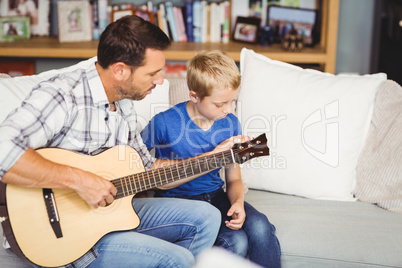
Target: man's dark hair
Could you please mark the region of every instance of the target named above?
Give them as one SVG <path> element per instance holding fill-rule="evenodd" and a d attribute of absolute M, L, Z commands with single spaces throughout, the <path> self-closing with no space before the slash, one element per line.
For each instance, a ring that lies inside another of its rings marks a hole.
<path fill-rule="evenodd" d="M 164 50 L 168 48 L 171 42 L 169 38 L 161 29 L 150 22 L 134 15 L 129 15 L 109 24 L 101 35 L 98 46 L 97 57 L 98 64 L 105 69 L 117 62 L 122 62 L 131 67 L 134 68 L 144 65 L 145 49 L 150 48 L 160 50 Z"/>

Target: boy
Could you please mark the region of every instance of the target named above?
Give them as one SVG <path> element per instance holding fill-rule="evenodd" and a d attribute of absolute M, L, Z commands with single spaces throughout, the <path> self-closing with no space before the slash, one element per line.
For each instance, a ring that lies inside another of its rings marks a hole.
<path fill-rule="evenodd" d="M 232 106 L 238 94 L 241 78 L 235 62 L 225 53 L 218 51 L 201 51 L 194 58 L 190 59 L 187 65 L 187 82 L 189 90 L 190 101 L 178 104 L 170 109 L 155 116 L 143 131 L 141 135 L 148 149 L 156 148 L 155 154 L 157 158 L 182 159 L 198 155 L 215 148 L 224 140 L 241 134 L 241 127 L 239 121 L 232 113 Z M 222 215 L 221 225 L 215 245 L 220 246 L 244 257 L 248 254 L 250 260 L 265 267 L 280 267 L 280 246 L 275 234 L 275 227 L 270 223 L 265 215 L 259 212 L 244 200 L 244 188 L 241 177 L 239 165 L 235 164 L 225 168 L 226 193 L 223 189 L 224 181 L 220 178 L 218 169 L 172 189 L 160 190 L 156 191 L 155 196 L 160 197 L 174 197 L 207 201 L 219 209 Z"/>

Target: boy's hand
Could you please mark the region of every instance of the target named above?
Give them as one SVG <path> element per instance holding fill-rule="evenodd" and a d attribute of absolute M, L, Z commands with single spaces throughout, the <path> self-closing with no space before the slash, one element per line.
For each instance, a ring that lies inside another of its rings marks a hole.
<path fill-rule="evenodd" d="M 242 226 L 245 220 L 246 216 L 243 204 L 237 202 L 233 204 L 232 205 L 227 214 L 227 216 L 233 217 L 231 218 L 233 219 L 229 221 L 225 221 L 226 226 L 229 228 L 233 230 L 239 230 Z"/>
<path fill-rule="evenodd" d="M 229 150 L 237 143 L 241 143 L 246 142 L 251 140 L 252 139 L 248 136 L 242 135 L 237 135 L 239 136 L 234 136 L 224 141 L 217 146 L 212 152 L 213 153 L 217 153 Z"/>

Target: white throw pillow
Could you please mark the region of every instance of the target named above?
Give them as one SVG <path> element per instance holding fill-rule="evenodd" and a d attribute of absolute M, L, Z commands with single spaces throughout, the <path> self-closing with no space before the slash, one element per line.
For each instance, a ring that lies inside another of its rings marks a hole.
<path fill-rule="evenodd" d="M 137 115 L 137 130 L 140 132 L 149 122 L 153 116 L 170 108 L 169 101 L 169 81 L 165 79 L 163 84 L 158 86 L 153 90 L 151 94 L 147 95 L 143 100 L 138 101 L 134 101 L 134 108 Z"/>
<path fill-rule="evenodd" d="M 238 100 L 237 112 L 245 135 L 257 136 L 262 133 L 267 133 L 270 156 L 257 158 L 250 161 L 242 166 L 242 176 L 249 188 L 265 190 L 317 199 L 353 201 L 352 191 L 355 183 L 357 161 L 365 142 L 373 109 L 375 94 L 379 83 L 387 79 L 385 74 L 358 76 L 338 76 L 313 70 L 306 70 L 290 64 L 273 60 L 247 49 L 242 49 L 240 64 L 242 82 Z"/>

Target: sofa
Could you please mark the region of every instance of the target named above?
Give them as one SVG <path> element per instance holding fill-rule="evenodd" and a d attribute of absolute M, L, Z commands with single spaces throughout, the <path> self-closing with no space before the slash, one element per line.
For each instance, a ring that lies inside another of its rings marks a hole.
<path fill-rule="evenodd" d="M 387 79 L 385 74 L 359 75 L 334 75 L 305 69 L 286 63 L 273 60 L 243 48 L 241 52 L 240 69 L 243 81 L 234 110 L 242 124 L 244 134 L 254 136 L 263 133 L 267 133 L 270 155 L 253 159 L 241 165 L 246 192 L 245 199 L 260 211 L 266 214 L 270 221 L 275 225 L 282 252 L 282 267 L 402 267 L 402 134 L 402 87 L 395 82 Z M 188 99 L 188 89 L 184 78 L 167 78 L 164 84 L 156 88 L 153 93 L 140 102 L 135 102 L 139 129 L 143 128 L 153 115 L 168 108 L 177 103 Z M 0 121 L 23 100 L 34 84 L 50 77 L 56 73 L 84 67 L 95 62 L 95 57 L 66 68 L 49 71 L 33 76 L 0 79 Z M 233 267 L 255 267 L 252 263 L 237 261 L 235 256 L 217 251 L 203 254 L 196 267 L 216 267 L 231 263 Z M 0 247 L 0 267 L 29 267 L 11 252 Z"/>

